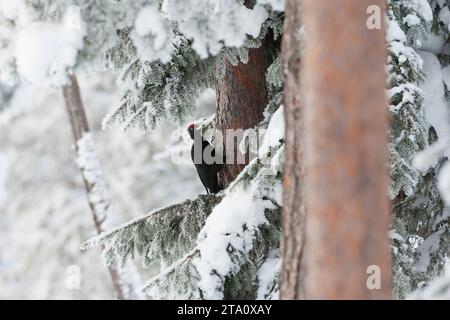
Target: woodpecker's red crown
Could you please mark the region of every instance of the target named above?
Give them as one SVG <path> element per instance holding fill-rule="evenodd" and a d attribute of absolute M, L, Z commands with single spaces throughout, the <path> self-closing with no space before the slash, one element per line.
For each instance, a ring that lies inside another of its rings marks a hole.
<path fill-rule="evenodd" d="M 193 123 L 189 125 L 188 128 L 189 129 L 193 128 L 194 129 L 198 128 L 196 127 L 198 126 L 194 123 Z"/>

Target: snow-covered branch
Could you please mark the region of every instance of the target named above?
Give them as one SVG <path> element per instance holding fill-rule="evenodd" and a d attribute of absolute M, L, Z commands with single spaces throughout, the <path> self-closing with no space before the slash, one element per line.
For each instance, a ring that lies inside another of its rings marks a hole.
<path fill-rule="evenodd" d="M 147 266 L 155 260 L 170 264 L 178 257 L 183 255 L 192 249 L 195 244 L 195 240 L 203 225 L 206 219 L 223 197 L 220 195 L 200 195 L 194 200 L 186 200 L 181 203 L 158 209 L 153 210 L 145 216 L 137 218 L 113 229 L 90 239 L 84 242 L 81 247 L 84 250 L 100 245 L 105 245 L 104 254 L 107 264 L 109 264 L 116 258 L 125 263 L 128 258 L 132 258 L 137 254 L 144 259 L 144 265 Z"/>

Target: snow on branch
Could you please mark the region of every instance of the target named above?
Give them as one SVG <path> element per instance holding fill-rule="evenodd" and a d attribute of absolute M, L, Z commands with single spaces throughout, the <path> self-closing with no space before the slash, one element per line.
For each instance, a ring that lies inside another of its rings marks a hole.
<path fill-rule="evenodd" d="M 259 159 L 255 158 L 244 170 L 231 186 L 225 191 L 225 195 L 208 216 L 201 231 L 196 233 L 198 235 L 195 247 L 187 254 L 162 271 L 161 274 L 151 279 L 143 286 L 142 290 L 155 299 L 223 299 L 258 298 L 256 297 L 276 298 L 278 290 L 278 277 L 279 265 L 277 255 L 281 229 L 280 217 L 281 211 L 281 184 L 277 170 L 268 170 Z M 274 168 L 278 168 L 277 161 L 273 161 Z M 284 148 L 281 143 L 276 153 Z M 268 265 L 273 267 L 268 271 Z M 252 175 L 254 179 L 247 179 Z"/>
<path fill-rule="evenodd" d="M 43 85 L 58 85 L 67 83 L 67 71 L 76 65 L 78 53 L 83 47 L 83 39 L 86 33 L 82 23 L 78 26 L 73 26 L 70 22 L 71 17 L 68 11 L 62 23 L 58 23 L 39 21 L 31 23 L 17 32 L 14 48 L 15 61 L 18 73 L 25 79 L 34 84 Z"/>
<path fill-rule="evenodd" d="M 259 186 L 253 182 L 247 188 L 239 186 L 226 197 L 222 201 L 213 211 L 199 235 L 197 242 L 200 257 L 192 260 L 200 275 L 200 280 L 198 285 L 203 294 L 203 298 L 212 299 L 235 298 L 235 299 L 255 297 L 258 280 L 256 276 L 259 269 L 267 257 L 271 248 L 278 246 L 280 227 L 279 219 L 281 208 L 269 200 L 257 190 Z M 275 184 L 275 188 L 279 187 Z"/>
<path fill-rule="evenodd" d="M 93 207 L 93 212 L 95 212 L 95 218 L 99 225 L 100 230 L 104 230 L 106 226 L 104 224 L 106 220 L 110 215 L 110 203 L 106 183 L 103 177 L 100 164 L 96 152 L 95 144 L 90 133 L 84 133 L 82 137 L 77 142 L 77 156 L 76 161 L 78 166 L 82 172 L 87 183 L 91 186 L 88 195 L 90 205 Z"/>
<path fill-rule="evenodd" d="M 81 246 L 81 250 L 86 250 L 92 247 L 104 244 L 105 248 L 103 252 L 106 263 L 109 264 L 117 257 L 123 266 L 129 258 L 134 258 L 135 254 L 142 256 L 144 265 L 147 266 L 155 260 L 161 259 L 163 263 L 171 263 L 178 257 L 183 255 L 190 250 L 195 244 L 194 242 L 207 217 L 211 212 L 214 206 L 221 200 L 222 196 L 218 195 L 200 195 L 196 200 L 186 200 L 181 203 L 158 209 L 153 210 L 145 216 L 134 219 L 116 228 L 85 241 Z"/>
<path fill-rule="evenodd" d="M 268 17 L 266 10 L 260 5 L 255 5 L 251 10 L 238 1 L 232 0 L 211 1 L 207 0 L 167 0 L 163 2 L 162 10 L 169 20 L 176 22 L 180 31 L 188 38 L 193 40 L 192 46 L 197 53 L 203 58 L 207 58 L 209 54 L 216 55 L 222 49 L 224 45 L 228 47 L 238 47 L 243 44 L 248 35 L 258 37 L 262 25 Z"/>
<path fill-rule="evenodd" d="M 264 150 L 246 166 L 242 172 L 226 190 L 216 195 L 200 195 L 196 200 L 186 200 L 182 203 L 159 209 L 91 239 L 81 245 L 84 250 L 97 245 L 104 245 L 103 255 L 107 263 L 117 258 L 123 264 L 137 254 L 143 257 L 145 267 L 156 261 L 161 262 L 161 274 L 147 281 L 141 290 L 155 299 L 237 299 L 276 298 L 278 293 L 279 253 L 279 244 L 281 229 L 281 183 L 284 143 L 284 135 L 281 130 L 283 119 L 283 109 L 268 107 L 266 117 L 261 125 L 261 129 L 267 129 L 263 139 Z"/>
<path fill-rule="evenodd" d="M 150 279 L 142 286 L 141 291 L 152 297 L 157 297 L 161 299 L 167 299 L 171 300 L 176 299 L 198 299 L 202 297 L 201 291 L 198 288 L 197 284 L 200 279 L 200 275 L 192 263 L 192 259 L 200 257 L 198 248 L 194 248 L 193 250 L 167 268 L 160 274 Z"/>
<path fill-rule="evenodd" d="M 444 272 L 442 276 L 434 280 L 426 287 L 424 289 L 418 290 L 412 294 L 408 297 L 409 299 L 422 300 L 450 300 L 450 265 L 447 265 Z"/>
<path fill-rule="evenodd" d="M 264 297 L 277 297 L 278 288 L 277 283 L 279 263 L 276 267 L 276 259 L 273 248 L 278 248 L 281 225 L 280 219 L 281 207 L 273 203 L 263 196 L 254 199 L 259 193 L 256 184 L 245 188 L 235 189 L 226 196 L 222 200 L 213 210 L 199 234 L 196 246 L 184 256 L 165 269 L 158 275 L 145 283 L 141 290 L 156 299 L 215 299 L 232 298 L 236 299 Z M 274 268 L 267 269 L 267 257 Z"/>

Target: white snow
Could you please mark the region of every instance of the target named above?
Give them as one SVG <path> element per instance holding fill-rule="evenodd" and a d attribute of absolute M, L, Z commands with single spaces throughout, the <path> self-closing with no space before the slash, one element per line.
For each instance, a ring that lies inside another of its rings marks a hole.
<path fill-rule="evenodd" d="M 386 39 L 387 42 L 398 41 L 404 43 L 407 41 L 406 36 L 402 29 L 399 27 L 398 23 L 394 20 L 386 19 L 387 22 Z"/>
<path fill-rule="evenodd" d="M 249 188 L 239 186 L 225 197 L 213 210 L 200 233 L 198 239 L 197 247 L 200 251 L 200 258 L 193 261 L 200 275 L 199 287 L 206 294 L 205 299 L 219 299 L 223 298 L 223 292 L 219 290 L 221 278 L 238 271 L 238 266 L 236 262 L 232 260 L 228 251 L 230 247 L 247 253 L 253 248 L 253 234 L 259 226 L 267 221 L 264 212 L 265 208 L 273 206 L 270 202 L 254 198 L 256 185 L 252 184 Z"/>
<path fill-rule="evenodd" d="M 271 292 L 273 284 L 278 282 L 277 278 L 279 274 L 281 267 L 281 262 L 280 253 L 279 249 L 273 249 L 269 254 L 265 262 L 261 266 L 258 271 L 258 279 L 259 285 L 257 293 L 257 300 L 273 300 L 278 299 L 278 292 Z"/>
<path fill-rule="evenodd" d="M 421 50 L 426 51 L 436 54 L 436 55 L 442 52 L 444 45 L 445 44 L 447 39 L 445 39 L 440 35 L 436 35 L 432 32 L 428 34 L 427 33 L 427 37 L 421 40 L 420 46 L 417 47 Z"/>
<path fill-rule="evenodd" d="M 8 164 L 6 156 L 4 154 L 0 153 L 0 205 L 5 201 L 6 197 L 6 181 L 8 174 Z"/>
<path fill-rule="evenodd" d="M 411 11 L 411 13 L 404 17 L 402 22 L 413 28 L 423 24 L 423 21 L 430 22 L 433 20 L 433 11 L 431 8 L 429 3 L 425 0 L 409 0 L 407 1 L 402 1 L 402 5 L 407 10 Z M 425 33 L 416 33 L 416 37 L 414 39 L 413 48 L 431 52 L 436 54 L 440 53 L 446 41 L 442 36 L 436 35 L 432 32 Z M 391 21 L 388 23 L 387 40 L 389 37 L 391 24 L 396 24 L 396 22 Z M 395 33 L 399 33 L 398 26 L 393 25 L 392 28 L 396 28 Z M 405 41 L 398 39 L 394 39 L 402 42 L 405 43 Z"/>
<path fill-rule="evenodd" d="M 110 205 L 108 193 L 105 182 L 102 175 L 101 168 L 96 152 L 94 141 L 90 133 L 85 133 L 80 140 L 77 141 L 77 148 L 78 148 L 76 161 L 78 166 L 83 172 L 84 176 L 92 188 L 88 195 L 90 203 L 94 206 L 94 210 L 97 220 L 99 221 L 102 228 L 106 228 L 105 221 L 110 215 Z"/>
<path fill-rule="evenodd" d="M 18 33 L 14 46 L 14 51 L 19 74 L 24 78 L 34 84 L 55 85 L 60 85 L 66 81 L 66 72 L 71 68 L 75 66 L 78 52 L 83 46 L 84 29 L 80 26 L 80 28 L 75 28 L 67 23 L 33 22 Z"/>
<path fill-rule="evenodd" d="M 266 10 L 261 6 L 257 5 L 252 8 L 254 9 L 249 9 L 244 6 L 240 6 L 240 10 L 237 10 L 239 16 L 240 22 L 240 26 L 244 29 L 246 34 L 253 36 L 254 38 L 258 37 L 261 27 L 261 26 L 268 16 Z M 225 40 L 228 40 L 228 44 L 231 40 L 232 42 L 233 35 L 227 34 L 226 32 L 226 36 L 224 35 Z M 235 46 L 240 46 L 240 43 L 236 43 Z"/>
<path fill-rule="evenodd" d="M 392 230 L 389 230 L 388 234 L 390 239 L 394 240 L 398 240 L 403 242 L 404 240 L 404 238 L 398 233 L 397 232 L 395 229 L 390 229 Z"/>
<path fill-rule="evenodd" d="M 164 19 L 160 13 L 159 9 L 151 6 L 147 6 L 140 11 L 135 22 L 135 31 L 132 36 L 133 41 L 137 48 L 139 56 L 146 61 L 152 61 L 160 59 L 164 63 L 171 61 L 171 55 L 173 48 L 171 41 L 171 34 L 168 23 Z"/>
<path fill-rule="evenodd" d="M 448 89 L 450 90 L 450 66 L 447 66 L 442 69 L 443 80 Z"/>
<path fill-rule="evenodd" d="M 411 27 L 412 26 L 420 24 L 420 18 L 416 15 L 412 14 L 408 14 L 403 20 L 404 23 Z"/>
<path fill-rule="evenodd" d="M 420 89 L 415 85 L 411 83 L 404 83 L 406 84 L 401 84 L 386 91 L 389 98 L 393 96 L 398 93 L 402 93 L 402 101 L 395 106 L 390 105 L 389 107 L 391 112 L 396 112 L 402 108 L 405 104 L 410 103 L 414 103 L 414 94 L 418 92 L 419 91 L 420 93 Z"/>
<path fill-rule="evenodd" d="M 450 205 L 450 165 L 448 161 L 442 167 L 438 177 L 438 188 L 443 199 L 447 205 Z M 446 154 L 450 153 L 449 152 L 450 146 L 448 145 L 447 144 Z"/>
<path fill-rule="evenodd" d="M 432 166 L 436 164 L 439 158 L 443 156 L 446 152 L 450 148 L 449 141 L 438 141 L 422 151 L 417 153 L 414 157 L 412 163 L 414 167 L 421 171 L 425 171 Z"/>
<path fill-rule="evenodd" d="M 427 0 L 407 0 L 409 1 L 405 1 L 406 5 L 411 8 L 414 12 L 420 13 L 421 17 L 426 21 L 432 21 L 433 19 L 433 12 Z"/>
<path fill-rule="evenodd" d="M 419 53 L 423 61 L 423 71 L 426 76 L 420 87 L 424 93 L 424 106 L 426 119 L 435 129 L 439 139 L 444 141 L 450 139 L 450 116 L 448 107 L 445 98 L 444 81 L 443 74 L 439 60 L 434 54 L 429 52 L 419 51 Z"/>
<path fill-rule="evenodd" d="M 444 7 L 443 7 L 439 13 L 439 20 L 443 22 L 447 27 L 447 28 L 450 32 L 450 11 L 448 7 L 446 6 Z"/>
<path fill-rule="evenodd" d="M 283 0 L 258 0 L 257 2 L 262 5 L 264 5 L 269 4 L 272 8 L 272 10 L 281 12 L 285 10 L 285 1 Z"/>
<path fill-rule="evenodd" d="M 439 248 L 439 241 L 440 243 L 442 233 L 446 230 L 440 229 L 432 234 L 421 243 L 417 249 L 417 251 L 419 254 L 419 258 L 415 265 L 416 271 L 421 272 L 426 272 L 429 265 L 430 264 L 431 254 L 436 251 L 437 248 Z"/>
<path fill-rule="evenodd" d="M 436 300 L 450 300 L 450 263 L 447 262 L 443 272 L 442 276 L 438 278 L 431 282 L 428 286 L 423 289 L 418 290 L 414 292 L 407 299 L 413 299 Z"/>
<path fill-rule="evenodd" d="M 274 114 L 273 114 L 268 126 L 264 139 L 259 151 L 259 155 L 262 156 L 266 155 L 270 150 L 272 148 L 280 144 L 280 140 L 284 139 L 285 130 L 284 121 L 284 109 L 281 105 Z"/>
<path fill-rule="evenodd" d="M 233 0 L 212 1 L 208 0 L 165 0 L 162 5 L 163 14 L 170 20 L 178 24 L 178 30 L 187 38 L 193 40 L 192 47 L 202 58 L 206 58 L 210 54 L 214 55 L 218 53 L 224 45 L 228 47 L 240 47 L 246 39 L 247 35 L 255 37 L 259 35 L 262 25 L 269 15 L 267 13 L 263 6 L 257 4 L 251 9 Z"/>
<path fill-rule="evenodd" d="M 16 19 L 19 14 L 19 12 L 23 7 L 23 0 L 1 0 L 0 3 L 0 11 L 4 16 L 7 19 L 12 20 Z"/>
<path fill-rule="evenodd" d="M 450 115 L 448 105 L 444 95 L 445 94 L 444 83 L 450 88 L 450 67 L 442 69 L 440 63 L 435 54 L 423 51 L 418 51 L 423 61 L 423 71 L 425 75 L 424 81 L 420 86 L 424 96 L 424 109 L 427 122 L 435 128 L 439 141 L 426 149 L 416 154 L 413 160 L 413 165 L 418 169 L 425 172 L 429 167 L 434 166 L 441 156 L 450 156 Z M 439 176 L 439 186 L 442 196 L 450 201 L 450 180 L 444 176 L 447 171 L 444 166 Z M 448 196 L 444 196 L 448 192 Z"/>
<path fill-rule="evenodd" d="M 445 98 L 444 83 L 449 82 L 448 68 L 442 70 L 440 63 L 436 56 L 432 53 L 426 52 L 418 52 L 424 61 L 423 70 L 426 76 L 425 80 L 421 87 L 424 93 L 424 105 L 425 115 L 428 123 L 434 127 L 438 136 L 439 141 L 427 149 L 417 154 L 412 163 L 419 169 L 424 170 L 435 163 L 442 155 L 450 158 L 450 120 L 449 107 Z M 446 203 L 450 205 L 450 166 L 447 162 L 440 171 L 438 179 L 438 187 L 441 194 Z"/>

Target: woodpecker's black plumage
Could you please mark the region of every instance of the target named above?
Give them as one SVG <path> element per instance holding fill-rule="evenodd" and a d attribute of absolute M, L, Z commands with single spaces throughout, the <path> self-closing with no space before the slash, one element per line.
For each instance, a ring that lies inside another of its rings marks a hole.
<path fill-rule="evenodd" d="M 206 190 L 208 194 L 212 193 L 216 193 L 223 189 L 219 185 L 217 173 L 222 169 L 222 164 L 216 163 L 215 158 L 215 150 L 211 144 L 201 136 L 201 135 L 198 131 L 196 134 L 195 125 L 191 124 L 188 128 L 189 133 L 194 142 L 191 149 L 191 157 L 194 164 L 198 173 L 200 179 Z M 205 159 L 205 154 L 208 154 L 215 160 L 211 163 L 211 159 Z M 198 159 L 195 158 L 195 152 L 201 152 L 201 157 L 197 157 Z M 201 142 L 201 150 L 199 145 Z M 208 149 L 206 153 L 205 153 L 205 149 Z"/>

